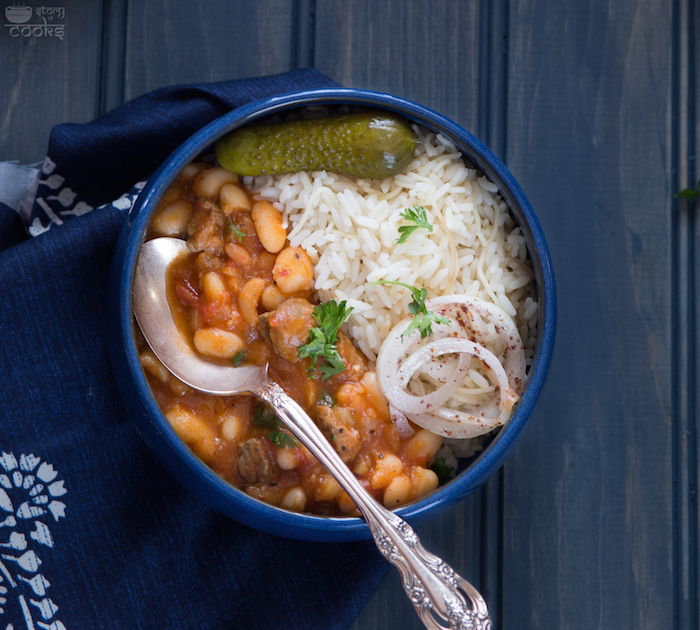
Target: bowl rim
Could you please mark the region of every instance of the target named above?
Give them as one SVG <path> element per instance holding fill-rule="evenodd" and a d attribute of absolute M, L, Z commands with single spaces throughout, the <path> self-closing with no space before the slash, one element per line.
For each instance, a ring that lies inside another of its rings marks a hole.
<path fill-rule="evenodd" d="M 170 460 L 174 456 L 186 468 L 177 475 L 182 482 L 187 470 L 195 474 L 206 489 L 217 496 L 201 499 L 234 519 L 256 528 L 289 537 L 313 540 L 350 540 L 370 537 L 369 528 L 363 519 L 356 517 L 329 517 L 290 512 L 267 504 L 250 496 L 226 482 L 201 461 L 177 436 L 156 404 L 139 362 L 133 331 L 131 288 L 137 257 L 148 224 L 159 199 L 183 167 L 212 146 L 216 140 L 236 127 L 277 113 L 310 105 L 341 105 L 346 104 L 392 110 L 427 128 L 445 134 L 482 173 L 495 183 L 525 234 L 531 260 L 539 281 L 537 285 L 540 333 L 525 391 L 512 418 L 479 456 L 455 478 L 429 495 L 393 511 L 412 524 L 418 525 L 452 507 L 485 483 L 501 466 L 523 431 L 543 388 L 553 352 L 556 324 L 556 288 L 550 253 L 540 224 L 524 192 L 500 159 L 471 133 L 443 115 L 413 101 L 386 93 L 350 88 L 323 88 L 288 92 L 248 103 L 212 121 L 190 137 L 171 153 L 149 179 L 129 213 L 122 232 L 123 244 L 115 262 L 119 279 L 117 319 L 127 366 L 141 402 L 159 434 L 171 449 Z M 230 506 L 241 505 L 239 509 L 226 509 Z"/>

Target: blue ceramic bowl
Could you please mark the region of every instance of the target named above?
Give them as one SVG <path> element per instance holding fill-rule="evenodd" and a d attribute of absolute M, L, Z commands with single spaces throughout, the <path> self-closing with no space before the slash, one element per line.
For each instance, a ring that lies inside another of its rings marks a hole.
<path fill-rule="evenodd" d="M 499 468 L 512 451 L 531 415 L 544 383 L 553 348 L 556 317 L 555 282 L 548 248 L 540 225 L 525 195 L 510 173 L 492 152 L 471 134 L 447 118 L 418 104 L 387 94 L 343 88 L 303 91 L 270 98 L 245 105 L 213 121 L 181 145 L 150 178 L 129 215 L 118 242 L 114 259 L 111 291 L 114 334 L 112 339 L 111 356 L 116 377 L 125 402 L 142 437 L 168 471 L 200 500 L 235 520 L 262 531 L 297 539 L 319 541 L 345 541 L 370 538 L 368 527 L 361 518 L 329 518 L 289 512 L 264 504 L 225 482 L 200 461 L 179 439 L 156 404 L 139 362 L 132 315 L 132 281 L 137 258 L 148 224 L 160 198 L 183 167 L 203 152 L 210 152 L 215 141 L 236 127 L 270 115 L 312 104 L 347 104 L 392 110 L 425 127 L 443 134 L 458 146 L 466 157 L 496 185 L 524 234 L 534 269 L 539 305 L 539 335 L 532 365 L 522 398 L 511 421 L 479 456 L 449 483 L 415 503 L 397 509 L 398 514 L 415 526 L 448 510 L 477 489 Z"/>

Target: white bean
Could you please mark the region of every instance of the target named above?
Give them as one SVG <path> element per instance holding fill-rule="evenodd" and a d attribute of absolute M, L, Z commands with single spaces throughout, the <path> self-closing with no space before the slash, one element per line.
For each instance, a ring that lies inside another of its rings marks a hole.
<path fill-rule="evenodd" d="M 244 430 L 244 424 L 241 418 L 235 414 L 229 414 L 224 420 L 221 426 L 221 433 L 223 438 L 229 441 L 235 441 L 240 436 L 241 436 Z"/>
<path fill-rule="evenodd" d="M 405 474 L 400 474 L 392 479 L 389 485 L 384 492 L 383 502 L 386 508 L 393 508 L 407 502 L 410 498 L 410 494 L 413 488 L 412 480 Z"/>
<path fill-rule="evenodd" d="M 332 477 L 329 475 L 321 479 L 321 480 L 314 490 L 314 499 L 317 501 L 329 501 L 334 499 L 341 490 L 340 484 Z"/>
<path fill-rule="evenodd" d="M 177 434 L 203 461 L 208 462 L 212 459 L 215 451 L 216 443 L 213 429 L 193 412 L 179 403 L 177 403 L 164 413 L 166 417 Z"/>
<path fill-rule="evenodd" d="M 307 499 L 305 494 L 300 487 L 294 487 L 287 491 L 283 497 L 280 506 L 285 509 L 293 511 L 300 512 L 305 508 Z"/>
<path fill-rule="evenodd" d="M 276 459 L 278 464 L 282 470 L 292 470 L 297 467 L 298 464 L 295 450 L 290 448 L 281 448 L 277 450 Z"/>
<path fill-rule="evenodd" d="M 258 305 L 261 295 L 267 284 L 267 281 L 261 278 L 251 278 L 242 287 L 238 295 L 238 307 L 245 320 L 250 324 L 255 325 L 258 319 Z"/>
<path fill-rule="evenodd" d="M 242 267 L 248 266 L 252 260 L 250 253 L 242 246 L 228 241 L 225 246 L 225 250 L 229 258 L 238 265 Z"/>
<path fill-rule="evenodd" d="M 412 454 L 416 459 L 427 462 L 433 458 L 437 453 L 443 441 L 443 437 L 435 434 L 425 429 L 421 429 L 410 439 L 406 445 L 406 451 Z"/>
<path fill-rule="evenodd" d="M 261 295 L 261 302 L 264 308 L 267 312 L 271 311 L 278 307 L 281 303 L 288 298 L 279 289 L 275 284 L 271 284 L 265 287 Z"/>
<path fill-rule="evenodd" d="M 216 272 L 211 271 L 204 274 L 202 281 L 204 295 L 211 301 L 221 303 L 225 300 L 228 291 L 222 279 Z"/>
<path fill-rule="evenodd" d="M 235 184 L 229 183 L 225 183 L 220 190 L 220 206 L 225 215 L 229 215 L 238 210 L 250 211 L 252 206 L 251 202 L 245 191 Z"/>
<path fill-rule="evenodd" d="M 170 373 L 157 358 L 151 350 L 147 348 L 139 356 L 139 360 L 141 365 L 145 370 L 162 383 L 167 383 L 170 378 Z"/>
<path fill-rule="evenodd" d="M 194 335 L 194 344 L 197 351 L 206 356 L 225 359 L 231 359 L 237 355 L 244 347 L 245 343 L 239 336 L 231 332 L 216 328 L 203 328 L 196 331 Z"/>
<path fill-rule="evenodd" d="M 266 250 L 272 253 L 276 253 L 281 251 L 285 244 L 287 235 L 284 227 L 281 213 L 274 205 L 267 201 L 260 201 L 254 204 L 252 211 L 252 215 L 257 235 L 263 246 Z"/>
<path fill-rule="evenodd" d="M 417 466 L 414 471 L 414 488 L 417 493 L 417 498 L 424 496 L 437 488 L 439 484 L 439 480 L 437 474 L 432 470 Z"/>
<path fill-rule="evenodd" d="M 397 456 L 392 454 L 384 454 L 383 457 L 377 459 L 376 464 L 375 471 L 372 476 L 371 481 L 371 485 L 373 489 L 383 488 L 389 485 L 392 480 L 403 471 L 403 464 Z"/>
<path fill-rule="evenodd" d="M 154 216 L 151 223 L 151 227 L 157 235 L 161 236 L 178 237 L 182 238 L 186 236 L 188 223 L 193 213 L 193 206 L 189 201 L 181 199 L 167 205 Z"/>
<path fill-rule="evenodd" d="M 299 247 L 287 247 L 281 251 L 278 255 L 273 268 L 273 277 L 278 287 L 283 293 L 290 294 L 300 291 L 311 289 L 313 282 L 313 266 L 311 261 L 305 251 Z"/>
<path fill-rule="evenodd" d="M 237 175 L 221 167 L 215 167 L 203 171 L 194 178 L 192 188 L 197 197 L 207 199 L 218 200 L 222 186 L 227 183 L 238 184 L 238 179 Z"/>

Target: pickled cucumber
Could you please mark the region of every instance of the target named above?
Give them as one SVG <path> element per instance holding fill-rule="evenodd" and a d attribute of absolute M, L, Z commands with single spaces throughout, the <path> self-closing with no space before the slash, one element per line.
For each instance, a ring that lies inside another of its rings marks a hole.
<path fill-rule="evenodd" d="M 250 176 L 324 170 L 364 178 L 380 179 L 399 173 L 406 168 L 412 158 L 417 138 L 407 121 L 397 115 L 382 110 L 276 123 L 266 123 L 243 126 L 223 137 L 216 143 L 216 157 L 221 166 L 242 176 Z"/>

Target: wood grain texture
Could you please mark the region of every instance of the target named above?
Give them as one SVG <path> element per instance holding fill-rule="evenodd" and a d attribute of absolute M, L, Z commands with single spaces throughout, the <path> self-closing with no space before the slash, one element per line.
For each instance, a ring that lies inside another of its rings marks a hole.
<path fill-rule="evenodd" d="M 176 84 L 209 82 L 279 73 L 292 69 L 293 3 L 286 0 L 261 0 L 254 2 L 234 2 L 223 0 L 193 3 L 182 0 L 149 0 L 129 3 L 128 16 L 124 98 L 128 100 L 163 86 Z"/>
<path fill-rule="evenodd" d="M 677 198 L 674 203 L 672 240 L 674 252 L 672 263 L 673 312 L 672 333 L 674 351 L 673 380 L 675 385 L 673 399 L 675 484 L 674 489 L 674 548 L 676 589 L 674 603 L 679 628 L 698 628 L 700 616 L 698 597 L 699 555 L 698 525 L 700 521 L 697 502 L 699 447 L 697 422 L 700 417 L 698 394 L 700 387 L 700 354 L 698 344 L 700 329 L 697 300 L 700 285 L 696 268 L 700 243 L 700 232 L 697 215 L 700 201 Z M 700 186 L 697 166 L 698 146 L 698 102 L 700 83 L 697 79 L 700 56 L 696 42 L 700 19 L 697 3 L 689 0 L 674 4 L 674 44 L 673 91 L 674 111 L 672 134 L 675 145 L 673 173 L 674 191 Z"/>
<path fill-rule="evenodd" d="M 103 0 L 103 12 L 101 46 L 101 66 L 99 92 L 99 114 L 102 114 L 124 103 L 125 57 L 126 57 L 128 0 Z"/>
<path fill-rule="evenodd" d="M 694 542 L 692 561 L 692 573 L 686 582 L 694 587 L 690 593 L 680 593 L 686 596 L 692 608 L 694 628 L 700 627 L 700 547 L 698 527 L 700 527 L 700 505 L 697 499 L 697 492 L 700 487 L 700 475 L 698 471 L 700 459 L 700 440 L 698 436 L 698 425 L 700 418 L 700 273 L 698 266 L 700 259 L 700 194 L 695 200 L 690 217 L 690 244 L 691 252 L 685 262 L 690 271 L 689 288 L 690 293 L 689 304 L 690 337 L 687 344 L 693 349 L 689 362 L 688 390 L 690 394 L 689 409 L 690 413 L 689 422 L 694 429 L 695 445 L 692 470 L 693 476 L 689 489 L 690 501 L 689 505 L 694 511 L 694 517 L 692 521 Z M 679 110 L 687 112 L 689 149 L 688 154 L 688 182 L 700 191 L 700 46 L 697 35 L 700 31 L 700 7 L 697 2 L 687 0 L 687 16 L 688 67 L 687 72 L 689 88 L 687 102 L 680 105 Z"/>
<path fill-rule="evenodd" d="M 531 198 L 549 240 L 558 281 L 559 315 L 557 346 L 545 396 L 523 444 L 505 468 L 503 627 L 525 628 L 670 628 L 673 618 L 672 519 L 673 469 L 672 465 L 670 291 L 671 225 L 670 132 L 671 8 L 664 2 L 552 2 L 536 0 L 511 3 L 509 67 L 508 164 Z"/>
<path fill-rule="evenodd" d="M 347 86 L 388 92 L 416 101 L 449 117 L 471 130 L 476 130 L 477 122 L 480 43 L 478 2 L 455 2 L 448 0 L 425 1 L 421 0 L 387 0 L 380 2 L 369 0 L 325 0 L 316 4 L 315 68 Z"/>
<path fill-rule="evenodd" d="M 59 5 L 65 9 L 65 34 L 63 39 L 48 36 L 12 37 L 7 27 L 0 30 L 0 65 L 1 70 L 0 111 L 0 160 L 15 160 L 25 164 L 35 163 L 44 159 L 51 129 L 56 125 L 65 122 L 87 122 L 97 115 L 99 96 L 100 48 L 102 33 L 102 8 L 100 3 L 90 3 L 77 0 L 65 0 Z"/>

